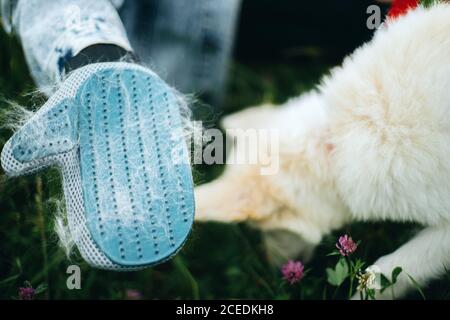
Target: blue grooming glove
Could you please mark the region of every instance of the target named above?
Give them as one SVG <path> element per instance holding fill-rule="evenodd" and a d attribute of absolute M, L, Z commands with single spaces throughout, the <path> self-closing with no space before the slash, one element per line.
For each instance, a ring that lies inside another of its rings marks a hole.
<path fill-rule="evenodd" d="M 134 64 L 120 62 L 92 64 L 75 70 L 41 109 L 5 144 L 1 157 L 2 166 L 8 175 L 15 176 L 29 174 L 50 165 L 58 166 L 62 173 L 69 230 L 82 256 L 91 266 L 113 270 L 126 270 L 139 269 L 168 259 L 178 251 L 185 241 L 192 226 L 194 214 L 193 185 L 188 151 L 183 132 L 183 125 L 180 109 L 184 103 L 175 92 L 150 70 Z"/>

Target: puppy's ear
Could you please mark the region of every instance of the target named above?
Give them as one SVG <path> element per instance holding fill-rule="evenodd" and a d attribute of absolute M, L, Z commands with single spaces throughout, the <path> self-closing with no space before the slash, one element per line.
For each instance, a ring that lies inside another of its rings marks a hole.
<path fill-rule="evenodd" d="M 258 129 L 262 128 L 266 129 L 270 127 L 274 114 L 277 109 L 275 106 L 271 105 L 261 105 L 263 106 L 251 107 L 236 113 L 234 113 L 223 118 L 221 122 L 221 126 L 226 130 L 239 129 L 247 129 L 251 128 Z"/>

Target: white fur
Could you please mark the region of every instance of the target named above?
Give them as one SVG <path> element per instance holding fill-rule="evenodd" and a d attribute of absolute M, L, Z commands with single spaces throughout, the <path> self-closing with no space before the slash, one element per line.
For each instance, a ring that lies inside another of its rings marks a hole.
<path fill-rule="evenodd" d="M 427 9 L 419 8 L 377 33 L 373 41 L 359 49 L 326 79 L 322 91 L 330 116 L 330 141 L 334 147 L 331 160 L 338 190 L 344 201 L 348 205 L 355 220 L 376 220 L 413 221 L 428 227 L 415 238 L 391 254 L 380 259 L 376 263 L 386 275 L 396 266 L 401 266 L 405 271 L 396 288 L 397 294 L 402 294 L 412 285 L 406 273 L 423 285 L 430 279 L 443 273 L 450 264 L 450 33 L 450 5 L 443 4 Z"/>
<path fill-rule="evenodd" d="M 345 201 L 350 207 L 356 218 L 367 219 L 384 219 L 416 221 L 428 225 L 437 225 L 450 222 L 450 5 L 442 5 L 429 10 L 420 8 L 375 34 L 373 41 L 359 49 L 326 79 L 323 92 L 330 115 L 331 143 L 335 146 L 332 160 L 339 190 Z"/>
<path fill-rule="evenodd" d="M 229 165 L 221 178 L 196 188 L 197 220 L 241 221 L 245 219 L 270 234 L 269 247 L 290 254 L 308 251 L 321 240 L 323 235 L 353 220 L 372 220 L 412 221 L 424 225 L 425 230 L 394 252 L 375 262 L 387 276 L 394 267 L 401 266 L 405 270 L 395 288 L 398 297 L 412 287 L 407 273 L 422 285 L 450 267 L 450 4 L 440 4 L 427 9 L 420 7 L 377 31 L 373 40 L 359 49 L 325 78 L 319 91 L 292 100 L 278 108 L 267 106 L 249 109 L 228 117 L 224 121 L 225 128 L 276 128 L 280 130 L 280 171 L 277 175 L 264 177 L 257 174 L 254 166 Z M 301 238 L 295 242 L 284 237 L 274 236 L 273 232 L 287 232 Z M 386 293 L 379 298 L 390 298 Z"/>

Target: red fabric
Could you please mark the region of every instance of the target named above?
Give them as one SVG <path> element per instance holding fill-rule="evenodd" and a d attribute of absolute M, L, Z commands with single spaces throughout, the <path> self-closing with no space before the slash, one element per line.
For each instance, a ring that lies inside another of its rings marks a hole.
<path fill-rule="evenodd" d="M 393 0 L 392 4 L 388 13 L 388 17 L 392 20 L 407 13 L 409 10 L 417 7 L 419 3 L 419 0 Z"/>

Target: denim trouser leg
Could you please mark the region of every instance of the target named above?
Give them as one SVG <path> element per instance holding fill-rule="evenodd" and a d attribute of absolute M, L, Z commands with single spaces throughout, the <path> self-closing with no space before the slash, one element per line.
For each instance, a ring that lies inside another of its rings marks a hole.
<path fill-rule="evenodd" d="M 101 43 L 117 45 L 131 52 L 131 48 L 124 28 L 115 7 L 109 0 L 21 0 L 12 1 L 1 0 L 2 20 L 6 30 L 14 32 L 21 41 L 29 68 L 36 83 L 45 93 L 49 94 L 53 91 L 54 85 L 60 82 L 63 78 L 63 67 L 65 62 L 85 48 L 92 45 Z"/>
<path fill-rule="evenodd" d="M 142 0 L 140 1 L 126 1 L 120 10 L 120 13 L 131 43 L 135 51 L 142 61 L 156 72 L 169 83 L 184 93 L 194 93 L 199 94 L 208 102 L 217 105 L 220 101 L 233 42 L 235 27 L 240 6 L 240 0 Z"/>
<path fill-rule="evenodd" d="M 235 27 L 241 0 L 109 0 L 0 0 L 2 19 L 5 28 L 16 33 L 21 40 L 31 73 L 39 87 L 47 93 L 51 93 L 52 87 L 63 79 L 63 66 L 66 61 L 87 47 L 96 44 L 114 44 L 131 52 L 131 46 L 144 63 L 155 71 L 164 79 L 182 92 L 200 94 L 208 103 L 219 104 L 232 46 Z M 125 29 L 116 10 L 119 6 Z M 129 42 L 124 29 L 128 32 Z"/>

